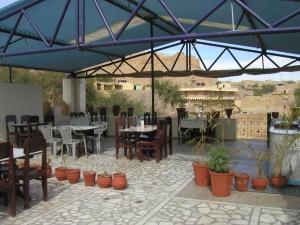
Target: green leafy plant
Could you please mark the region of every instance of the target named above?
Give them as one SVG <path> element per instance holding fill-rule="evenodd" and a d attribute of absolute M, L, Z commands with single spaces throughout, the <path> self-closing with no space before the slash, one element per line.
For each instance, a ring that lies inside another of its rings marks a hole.
<path fill-rule="evenodd" d="M 215 146 L 211 148 L 210 149 L 210 155 L 209 159 L 208 164 L 209 169 L 215 172 L 220 173 L 225 173 L 229 172 L 229 149 L 224 146 Z"/>
<path fill-rule="evenodd" d="M 284 159 L 288 153 L 294 149 L 295 145 L 295 141 L 300 138 L 300 133 L 288 134 L 288 130 L 291 126 L 293 123 L 293 115 L 289 114 L 284 113 L 282 117 L 282 124 L 284 129 L 286 129 L 286 133 L 283 137 L 281 141 L 279 143 L 275 144 L 275 150 L 273 154 L 274 156 L 273 161 L 274 159 L 274 168 L 273 175 L 277 177 L 282 175 L 281 172 L 282 167 L 284 160 Z"/>
<path fill-rule="evenodd" d="M 268 159 L 269 161 L 269 153 L 265 151 L 253 150 L 252 154 L 254 159 L 256 160 L 256 177 L 262 177 L 264 176 L 263 169 L 264 164 Z"/>

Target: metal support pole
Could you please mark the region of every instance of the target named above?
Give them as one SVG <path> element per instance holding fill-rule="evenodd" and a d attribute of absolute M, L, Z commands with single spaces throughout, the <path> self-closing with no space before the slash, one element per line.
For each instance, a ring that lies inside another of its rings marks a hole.
<path fill-rule="evenodd" d="M 12 83 L 12 67 L 9 67 L 9 82 Z"/>
<path fill-rule="evenodd" d="M 155 92 L 154 79 L 155 74 L 154 73 L 154 44 L 155 43 L 151 42 L 151 89 L 152 93 L 151 91 L 152 97 L 152 117 L 154 117 L 155 112 L 155 108 L 154 103 L 155 105 L 155 101 L 154 97 L 155 99 L 154 92 Z M 150 28 L 150 34 L 152 38 L 153 36 L 153 24 L 151 21 Z"/>

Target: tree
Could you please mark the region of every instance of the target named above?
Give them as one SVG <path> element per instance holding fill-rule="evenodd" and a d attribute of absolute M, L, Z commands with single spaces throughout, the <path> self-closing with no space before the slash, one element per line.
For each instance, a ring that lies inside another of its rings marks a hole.
<path fill-rule="evenodd" d="M 165 80 L 156 80 L 154 81 L 155 91 L 157 94 L 165 104 L 169 104 L 173 107 L 185 101 L 180 91 L 178 90 L 180 89 L 179 85 L 175 84 L 174 85 L 171 81 Z"/>

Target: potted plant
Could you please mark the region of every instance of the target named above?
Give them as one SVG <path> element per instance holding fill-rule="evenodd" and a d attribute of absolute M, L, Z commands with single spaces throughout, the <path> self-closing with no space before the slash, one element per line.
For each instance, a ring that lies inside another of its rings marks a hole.
<path fill-rule="evenodd" d="M 210 155 L 208 163 L 210 178 L 212 194 L 215 196 L 220 197 L 225 197 L 230 195 L 231 193 L 232 178 L 232 174 L 229 169 L 229 149 L 224 146 L 215 146 L 210 149 Z"/>
<path fill-rule="evenodd" d="M 256 176 L 252 178 L 251 183 L 252 181 L 253 188 L 259 190 L 263 190 L 267 187 L 268 183 L 268 179 L 263 175 L 263 170 L 264 162 L 269 159 L 269 155 L 268 152 L 264 151 L 253 151 L 253 156 L 255 157 L 256 163 Z"/>
<path fill-rule="evenodd" d="M 63 155 L 62 160 L 62 166 L 55 168 L 55 175 L 57 179 L 57 180 L 62 181 L 66 180 L 66 169 L 67 171 L 66 162 L 66 155 Z"/>
<path fill-rule="evenodd" d="M 127 182 L 126 175 L 125 173 L 117 172 L 119 173 L 114 173 L 112 179 L 112 187 L 117 190 L 122 190 L 126 188 L 127 186 Z"/>
<path fill-rule="evenodd" d="M 84 176 L 85 186 L 95 186 L 95 180 L 96 172 L 94 171 L 84 171 L 83 174 Z"/>
<path fill-rule="evenodd" d="M 248 187 L 248 184 L 250 176 L 246 173 L 234 173 L 235 187 L 237 191 L 247 191 Z"/>
<path fill-rule="evenodd" d="M 288 134 L 288 130 L 291 126 L 293 123 L 293 117 L 292 115 L 284 114 L 283 117 L 282 125 L 285 130 L 286 130 L 286 134 L 283 134 L 282 139 L 278 141 L 279 142 L 274 145 L 274 148 L 272 152 L 273 174 L 271 178 L 271 184 L 276 188 L 280 188 L 286 185 L 287 183 L 287 177 L 282 175 L 282 168 L 284 160 L 288 153 L 293 150 L 295 145 L 295 141 L 300 138 L 299 133 Z"/>
<path fill-rule="evenodd" d="M 97 175 L 97 183 L 100 188 L 107 188 L 111 187 L 112 183 L 112 175 L 107 173 L 105 170 L 104 173 L 100 174 Z"/>

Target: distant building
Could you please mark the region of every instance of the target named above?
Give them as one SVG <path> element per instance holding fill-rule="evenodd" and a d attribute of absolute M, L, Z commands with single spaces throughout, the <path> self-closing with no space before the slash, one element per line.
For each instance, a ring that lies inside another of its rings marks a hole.
<path fill-rule="evenodd" d="M 231 106 L 231 107 L 235 106 L 239 106 L 238 93 L 239 92 L 238 88 L 231 87 L 229 83 L 224 83 L 217 85 L 218 84 L 208 86 L 202 85 L 195 87 L 188 87 L 180 88 L 180 90 L 187 101 L 187 105 L 189 109 L 190 112 L 195 112 L 198 104 L 210 102 L 212 106 L 217 105 L 216 103 L 221 101 L 222 100 L 225 107 Z M 221 92 L 222 98 L 218 97 L 220 96 L 220 92 Z M 221 88 L 219 90 L 219 88 L 221 84 Z"/>

